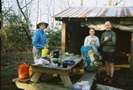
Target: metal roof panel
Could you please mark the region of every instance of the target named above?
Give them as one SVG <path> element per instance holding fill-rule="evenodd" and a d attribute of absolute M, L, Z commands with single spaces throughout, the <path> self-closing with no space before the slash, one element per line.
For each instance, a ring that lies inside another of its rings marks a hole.
<path fill-rule="evenodd" d="M 117 9 L 115 8 L 109 8 L 106 14 L 105 15 L 106 17 L 110 16 L 108 17 L 115 17 L 117 13 Z"/>
<path fill-rule="evenodd" d="M 59 13 L 54 16 L 56 18 L 60 18 L 58 17 L 63 18 L 82 18 L 97 17 L 133 17 L 133 6 L 124 6 L 126 7 L 122 6 L 124 7 L 120 6 L 122 7 L 114 6 L 107 6 L 105 7 L 71 7 Z"/>
<path fill-rule="evenodd" d="M 95 8 L 89 13 L 88 13 L 87 17 L 93 17 L 97 16 L 99 12 L 101 9 L 102 8 Z"/>
<path fill-rule="evenodd" d="M 130 7 L 128 8 L 131 14 L 132 17 L 133 15 L 133 7 Z"/>

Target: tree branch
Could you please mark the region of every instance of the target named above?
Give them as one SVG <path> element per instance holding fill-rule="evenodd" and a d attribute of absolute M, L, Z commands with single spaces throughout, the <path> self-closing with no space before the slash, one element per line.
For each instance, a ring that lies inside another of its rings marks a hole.
<path fill-rule="evenodd" d="M 26 23 L 27 29 L 25 28 L 23 28 L 26 33 L 27 37 L 30 39 L 31 39 L 30 36 L 29 32 L 28 34 L 29 29 L 28 24 L 28 20 L 21 7 L 20 8 L 20 4 L 18 0 L 16 0 L 18 7 L 24 17 L 24 18 L 26 21 Z M 28 31 L 26 30 L 28 29 Z"/>
<path fill-rule="evenodd" d="M 28 32 L 24 26 L 22 26 L 23 30 L 25 31 L 27 36 L 29 39 L 30 41 L 31 39 L 31 38 Z"/>
<path fill-rule="evenodd" d="M 117 1 L 113 6 L 116 6 L 124 0 L 122 0 L 118 1 L 118 0 Z"/>
<path fill-rule="evenodd" d="M 21 8 L 22 10 L 24 8 L 34 0 L 30 0 L 32 1 L 29 1 L 26 5 Z"/>
<path fill-rule="evenodd" d="M 23 11 L 22 12 L 22 8 L 21 8 L 18 0 L 16 0 L 18 7 L 22 14 L 23 14 L 24 18 L 26 21 L 27 23 L 27 19 Z"/>

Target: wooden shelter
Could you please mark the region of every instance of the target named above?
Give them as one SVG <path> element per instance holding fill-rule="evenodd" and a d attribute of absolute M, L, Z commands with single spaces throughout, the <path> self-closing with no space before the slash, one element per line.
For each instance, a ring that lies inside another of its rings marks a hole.
<path fill-rule="evenodd" d="M 88 34 L 89 27 L 90 28 L 95 28 L 96 30 L 96 34 L 99 38 L 100 40 L 101 36 L 101 35 L 104 30 L 104 24 L 106 21 L 110 21 L 112 24 L 112 30 L 116 32 L 117 37 L 116 54 L 117 55 L 119 59 L 127 58 L 133 61 L 133 6 L 116 7 L 112 7 L 106 6 L 108 7 L 71 7 L 59 13 L 54 16 L 55 20 L 60 21 L 62 21 L 62 53 L 66 52 L 66 51 L 77 54 L 80 54 L 80 47 L 83 45 L 84 39 Z M 133 62 L 132 65 L 133 67 Z M 100 49 L 99 50 L 100 52 Z"/>

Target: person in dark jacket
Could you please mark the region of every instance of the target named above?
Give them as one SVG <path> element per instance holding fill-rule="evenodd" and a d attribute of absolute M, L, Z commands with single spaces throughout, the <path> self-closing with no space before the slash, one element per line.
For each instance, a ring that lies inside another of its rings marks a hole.
<path fill-rule="evenodd" d="M 102 57 L 105 63 L 105 68 L 107 76 L 104 78 L 104 82 L 106 82 L 106 83 L 111 85 L 112 83 L 112 81 L 114 73 L 114 67 L 115 53 L 116 40 L 116 36 L 115 32 L 111 30 L 111 23 L 108 21 L 105 22 L 105 27 L 106 31 L 102 34 L 101 38 L 102 52 L 103 50 Z"/>

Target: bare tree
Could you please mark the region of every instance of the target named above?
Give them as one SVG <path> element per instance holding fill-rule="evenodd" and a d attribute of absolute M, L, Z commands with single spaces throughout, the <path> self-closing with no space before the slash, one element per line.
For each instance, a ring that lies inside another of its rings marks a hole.
<path fill-rule="evenodd" d="M 108 6 L 111 6 L 112 2 L 112 0 L 108 0 Z"/>
<path fill-rule="evenodd" d="M 67 0 L 68 8 L 70 5 L 70 0 Z"/>
<path fill-rule="evenodd" d="M 124 0 L 123 5 L 124 6 L 126 6 L 126 0 Z"/>
<path fill-rule="evenodd" d="M 115 4 L 112 6 L 116 6 L 122 2 L 124 0 L 117 0 Z"/>
<path fill-rule="evenodd" d="M 124 0 L 108 0 L 108 6 L 116 6 L 122 2 Z"/>
<path fill-rule="evenodd" d="M 36 20 L 36 24 L 37 26 L 39 15 L 39 0 L 37 2 L 37 13 Z M 37 28 L 37 27 L 36 26 L 36 28 Z"/>
<path fill-rule="evenodd" d="M 83 0 L 81 0 L 80 4 L 81 4 L 82 7 L 83 5 Z"/>
<path fill-rule="evenodd" d="M 19 0 L 16 0 L 17 4 L 18 7 L 20 11 L 24 18 L 24 20 L 26 24 L 27 25 L 23 24 L 22 25 L 23 30 L 26 32 L 26 36 L 27 35 L 29 39 L 31 39 L 29 27 L 29 22 L 28 11 L 28 7 L 27 9 L 28 4 L 29 4 L 33 1 L 31 0 L 27 3 L 26 0 L 25 1 L 25 6 L 21 7 L 20 4 Z M 25 11 L 22 10 L 26 7 Z M 25 12 L 26 12 L 26 13 L 25 14 Z"/>

